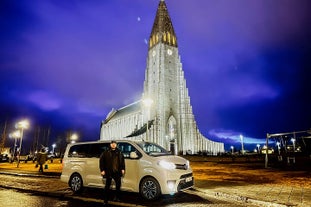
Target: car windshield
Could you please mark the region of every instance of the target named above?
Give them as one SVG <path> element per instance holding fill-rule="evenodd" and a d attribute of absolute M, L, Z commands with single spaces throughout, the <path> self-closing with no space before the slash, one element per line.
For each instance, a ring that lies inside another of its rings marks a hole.
<path fill-rule="evenodd" d="M 151 156 L 162 156 L 169 155 L 171 154 L 162 147 L 156 144 L 147 142 L 140 142 L 138 143 L 137 143 L 142 150 L 147 154 Z"/>

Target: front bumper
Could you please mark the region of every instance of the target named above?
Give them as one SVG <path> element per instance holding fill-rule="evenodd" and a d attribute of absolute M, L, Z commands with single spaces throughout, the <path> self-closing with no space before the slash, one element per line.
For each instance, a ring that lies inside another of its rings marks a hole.
<path fill-rule="evenodd" d="M 194 179 L 192 173 L 188 173 L 188 174 L 181 175 L 179 179 L 177 180 L 168 180 L 166 186 L 165 191 L 164 188 L 162 194 L 173 194 L 177 192 L 185 190 L 194 186 Z"/>

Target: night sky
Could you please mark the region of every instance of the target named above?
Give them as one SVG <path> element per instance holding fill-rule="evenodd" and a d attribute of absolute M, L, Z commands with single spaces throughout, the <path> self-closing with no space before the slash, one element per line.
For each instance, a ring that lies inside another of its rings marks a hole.
<path fill-rule="evenodd" d="M 122 107 L 140 99 L 142 94 L 148 47 L 147 43 L 151 31 L 159 0 L 31 0 L 1 0 L 0 5 L 0 133 L 6 120 L 9 132 L 14 130 L 14 124 L 21 119 L 28 118 L 31 127 L 25 133 L 25 142 L 32 139 L 36 127 L 51 128 L 50 142 L 68 131 L 77 132 L 81 140 L 98 140 L 101 122 L 112 109 Z M 185 77 L 196 121 L 202 134 L 213 140 L 225 142 L 227 146 L 240 141 L 240 134 L 244 135 L 244 142 L 255 145 L 264 141 L 267 133 L 287 132 L 311 129 L 311 121 L 311 1 L 306 0 L 166 0 L 167 5 L 177 37 Z"/>

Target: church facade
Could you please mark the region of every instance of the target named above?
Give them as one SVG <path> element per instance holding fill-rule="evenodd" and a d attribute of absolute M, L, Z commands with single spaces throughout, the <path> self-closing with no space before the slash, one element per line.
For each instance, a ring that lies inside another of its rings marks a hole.
<path fill-rule="evenodd" d="M 216 154 L 224 152 L 224 144 L 219 142 L 215 142 L 208 139 L 202 135 L 198 128 L 194 117 L 182 66 L 178 49 L 177 38 L 164 0 L 160 0 L 153 26 L 149 39 L 147 62 L 145 73 L 144 89 L 141 100 L 118 109 L 112 109 L 105 119 L 101 124 L 100 140 L 120 139 L 141 140 L 155 142 L 176 154 L 184 154 L 189 153 L 194 154 L 201 153 Z"/>

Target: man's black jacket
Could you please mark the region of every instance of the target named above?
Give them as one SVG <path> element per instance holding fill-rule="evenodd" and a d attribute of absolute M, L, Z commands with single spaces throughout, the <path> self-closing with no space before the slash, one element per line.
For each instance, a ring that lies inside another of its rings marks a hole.
<path fill-rule="evenodd" d="M 125 164 L 124 157 L 120 150 L 117 148 L 114 150 L 113 151 L 110 147 L 109 149 L 103 152 L 100 157 L 99 163 L 100 171 L 105 171 L 105 177 L 111 177 L 112 174 L 114 174 L 121 177 L 122 175 L 122 170 L 125 170 Z M 114 165 L 117 169 L 117 172 L 113 172 Z M 113 158 L 113 156 L 116 156 L 116 159 Z M 118 163 L 114 163 L 113 161 L 114 160 Z"/>

